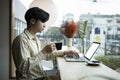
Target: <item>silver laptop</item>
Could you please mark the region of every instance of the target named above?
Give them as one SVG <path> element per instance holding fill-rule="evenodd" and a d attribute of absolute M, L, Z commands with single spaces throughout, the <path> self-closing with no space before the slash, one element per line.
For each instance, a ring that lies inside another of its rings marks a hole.
<path fill-rule="evenodd" d="M 100 45 L 101 44 L 97 42 L 93 42 L 90 46 L 86 52 L 83 56 L 79 56 L 79 58 L 69 57 L 65 56 L 65 60 L 71 62 L 69 61 L 74 62 L 72 61 L 79 62 L 90 61 L 93 56 Z"/>

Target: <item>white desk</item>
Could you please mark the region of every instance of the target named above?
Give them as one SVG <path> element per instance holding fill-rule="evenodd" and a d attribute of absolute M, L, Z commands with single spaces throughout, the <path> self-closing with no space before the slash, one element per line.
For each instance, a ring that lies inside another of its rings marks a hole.
<path fill-rule="evenodd" d="M 101 66 L 87 66 L 85 62 L 67 62 L 63 59 L 65 58 L 58 57 L 57 60 L 58 67 L 60 74 L 61 80 L 110 80 L 110 79 L 107 78 L 114 78 L 112 79 L 111 80 L 115 79 L 113 80 L 120 80 L 120 73 L 117 72 L 102 64 L 99 65 Z"/>

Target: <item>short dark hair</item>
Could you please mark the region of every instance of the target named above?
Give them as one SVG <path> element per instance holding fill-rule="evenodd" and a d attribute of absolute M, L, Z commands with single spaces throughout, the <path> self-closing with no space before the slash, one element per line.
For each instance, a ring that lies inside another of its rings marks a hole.
<path fill-rule="evenodd" d="M 25 14 L 25 19 L 27 23 L 28 26 L 30 22 L 30 19 L 34 18 L 35 20 L 39 20 L 44 23 L 47 21 L 48 21 L 49 17 L 49 13 L 48 13 L 42 9 L 41 9 L 37 7 L 33 7 L 29 9 L 28 9 L 26 13 Z"/>

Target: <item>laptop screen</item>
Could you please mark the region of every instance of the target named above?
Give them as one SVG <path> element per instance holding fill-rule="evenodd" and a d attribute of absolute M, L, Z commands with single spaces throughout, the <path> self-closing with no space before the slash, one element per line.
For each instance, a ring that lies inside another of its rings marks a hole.
<path fill-rule="evenodd" d="M 87 51 L 84 56 L 88 59 L 90 60 L 96 51 L 100 44 L 101 43 L 93 42 Z"/>

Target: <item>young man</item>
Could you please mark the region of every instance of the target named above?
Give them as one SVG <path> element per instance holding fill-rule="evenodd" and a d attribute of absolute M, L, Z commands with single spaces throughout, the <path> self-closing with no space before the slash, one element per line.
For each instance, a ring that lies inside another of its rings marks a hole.
<path fill-rule="evenodd" d="M 75 52 L 70 50 L 68 51 L 60 52 L 56 50 L 56 48 L 55 44 L 51 44 L 47 45 L 44 47 L 41 41 L 37 38 L 36 33 L 38 32 L 42 32 L 44 30 L 45 26 L 44 22 L 48 21 L 49 17 L 49 14 L 43 10 L 37 7 L 32 7 L 34 8 L 31 8 L 27 11 L 25 15 L 25 19 L 27 23 L 27 27 L 20 35 L 15 38 L 13 42 L 12 47 L 13 58 L 15 63 L 16 69 L 16 76 L 17 80 L 22 80 L 20 79 L 24 80 L 23 79 L 27 80 L 31 79 L 29 80 L 37 79 L 42 80 L 44 76 L 44 72 L 41 64 L 41 61 L 48 58 L 48 55 L 58 56 L 62 56 L 67 55 L 71 56 L 73 55 L 77 56 L 79 55 Z"/>

